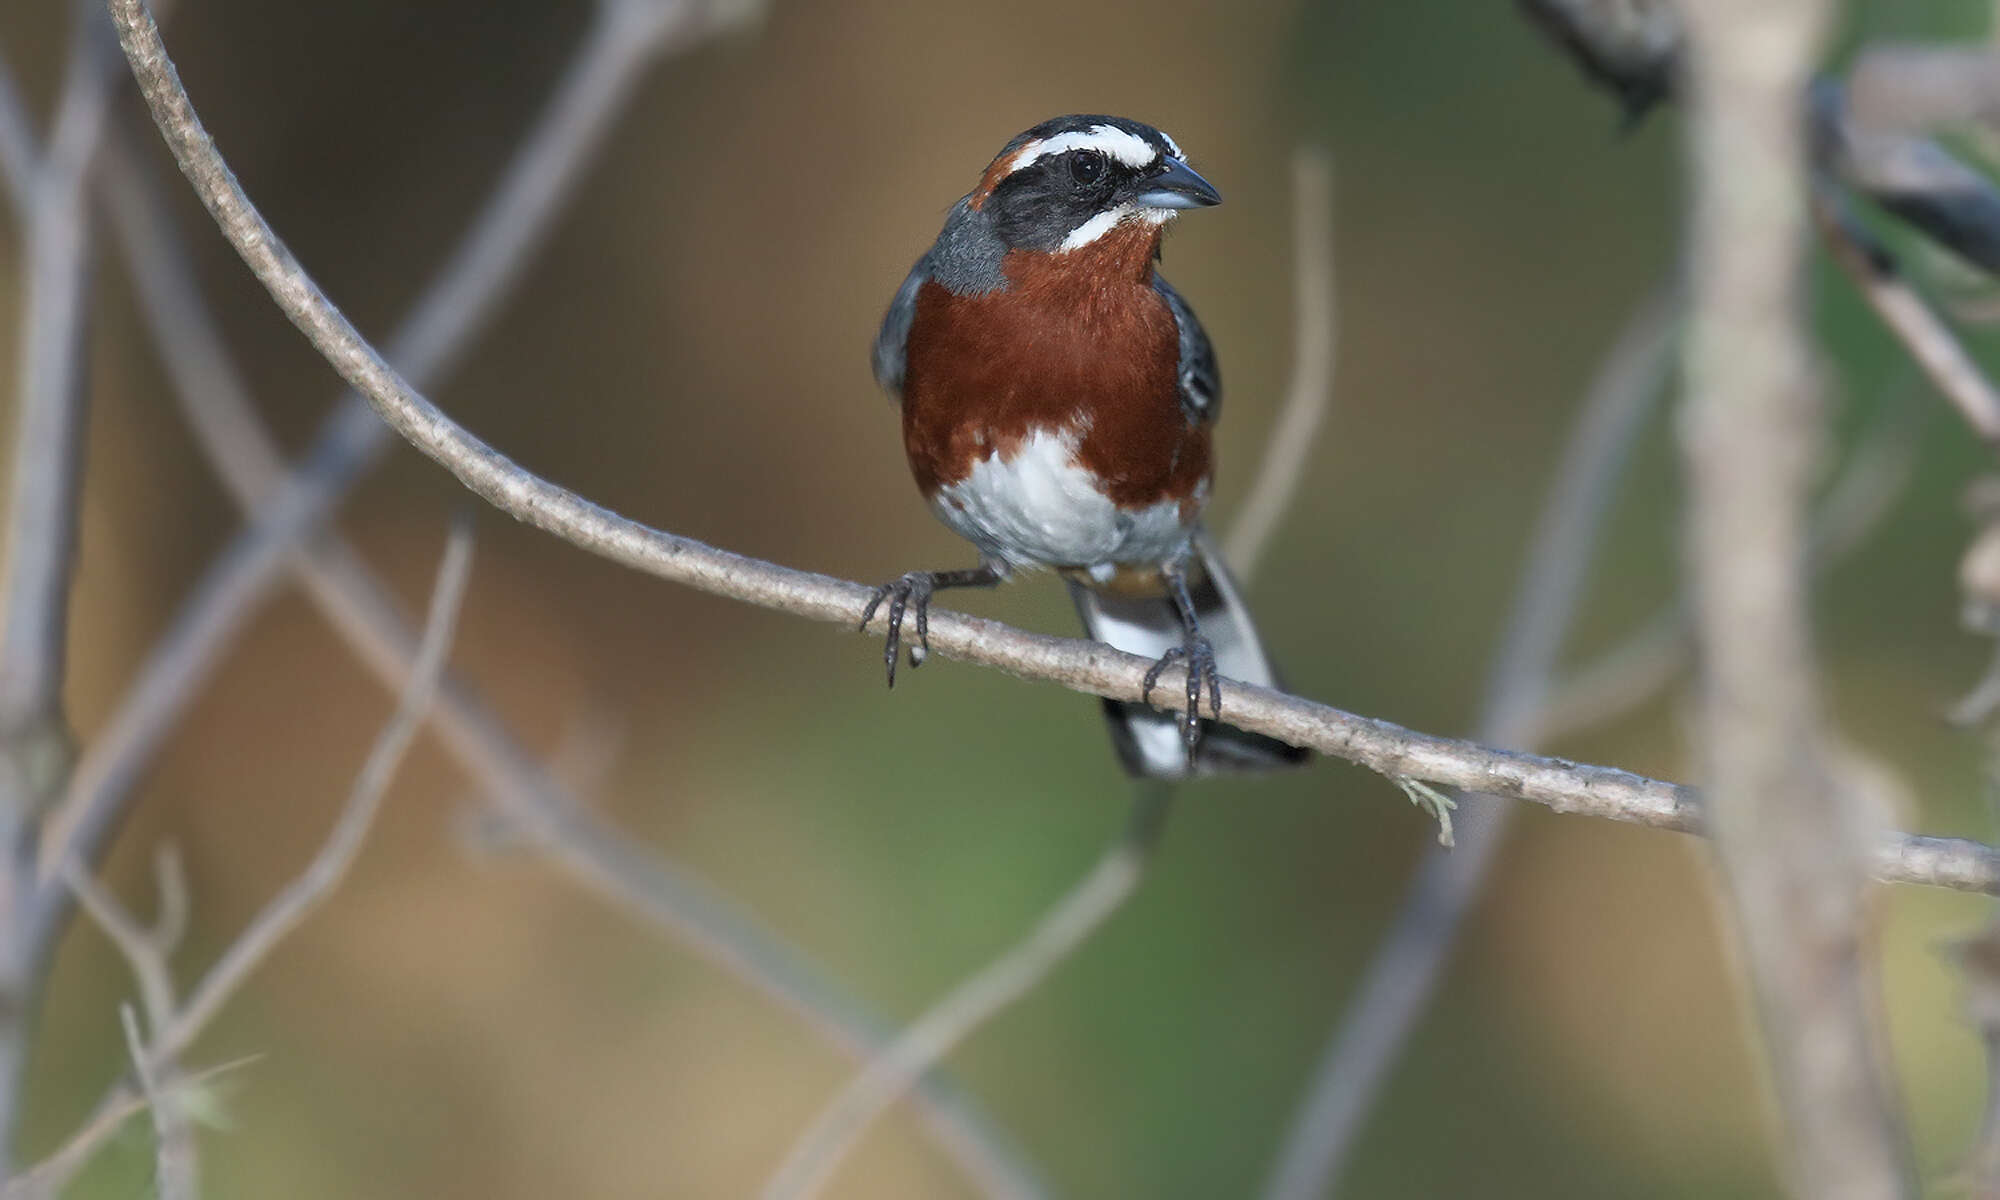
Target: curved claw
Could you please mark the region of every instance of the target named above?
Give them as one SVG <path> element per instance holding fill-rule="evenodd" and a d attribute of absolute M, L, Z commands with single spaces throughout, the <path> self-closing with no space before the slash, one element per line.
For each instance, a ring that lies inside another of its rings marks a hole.
<path fill-rule="evenodd" d="M 928 608 L 934 589 L 934 579 L 928 572 L 910 572 L 896 580 L 880 586 L 864 610 L 858 630 L 865 632 L 885 599 L 889 601 L 885 655 L 887 686 L 893 688 L 902 644 L 901 637 L 906 611 L 914 604 L 918 645 L 911 647 L 910 656 L 912 670 L 919 666 L 928 652 Z"/>
<path fill-rule="evenodd" d="M 1182 646 L 1171 647 L 1153 664 L 1142 681 L 1142 702 L 1150 703 L 1151 694 L 1165 670 L 1176 662 L 1186 661 L 1186 705 L 1181 717 L 1182 738 L 1191 764 L 1201 736 L 1201 700 L 1205 688 L 1209 698 L 1212 718 L 1220 718 L 1221 702 L 1218 669 L 1212 647 L 1207 638 L 1195 632 Z"/>

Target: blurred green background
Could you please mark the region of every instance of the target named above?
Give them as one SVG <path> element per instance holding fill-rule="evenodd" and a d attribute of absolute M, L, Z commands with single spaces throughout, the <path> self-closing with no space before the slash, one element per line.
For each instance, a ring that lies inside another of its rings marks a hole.
<path fill-rule="evenodd" d="M 759 30 L 669 62 L 652 77 L 496 326 L 435 399 L 524 464 L 640 520 L 785 563 L 868 581 L 968 558 L 918 501 L 865 355 L 882 306 L 954 201 L 1013 132 L 1063 111 L 1115 111 L 1166 127 L 1229 201 L 1176 225 L 1165 266 L 1217 341 L 1229 392 L 1215 522 L 1227 525 L 1262 447 L 1291 357 L 1290 147 L 1310 137 L 1334 154 L 1341 329 L 1337 408 L 1251 599 L 1296 691 L 1430 731 L 1467 730 L 1546 478 L 1601 350 L 1673 260 L 1682 182 L 1674 113 L 1619 137 L 1614 110 L 1504 4 L 777 1 Z M 744 1195 L 850 1069 L 783 1012 L 524 857 L 468 855 L 460 820 L 478 798 L 432 745 L 414 754 L 348 887 L 277 955 L 192 1057 L 259 1056 L 221 1087 L 223 1125 L 202 1138 L 209 1193 L 222 1197 Z M 543 751 L 607 722 L 623 734 L 601 805 L 789 936 L 880 1012 L 904 1020 L 1021 934 L 1120 829 L 1128 796 L 1089 698 L 942 661 L 885 693 L 876 642 L 661 585 L 489 515 L 455 660 Z M 1281 779 L 1189 787 L 1143 891 L 1078 958 L 955 1055 L 952 1068 L 1068 1196 L 1242 1196 L 1261 1182 L 1311 1067 L 1433 829 L 1382 779 L 1336 764 Z M 1778 1186 L 1707 863 L 1689 839 L 1530 810 L 1345 1179 L 1345 1196 L 1767 1196 Z M 489 0 L 212 1 L 181 6 L 167 39 L 217 140 L 278 230 L 365 332 L 385 332 L 456 237 L 579 37 L 588 5 Z M 1954 566 L 1969 533 L 1957 496 L 1988 461 L 1822 263 L 1813 291 L 1840 454 L 1898 396 L 1930 411 L 1915 482 L 1871 542 L 1823 581 L 1817 610 L 1831 696 L 1847 735 L 1906 785 L 1909 827 L 1986 837 L 1981 745 L 1939 715 L 1979 674 L 1987 646 L 1958 630 Z M 153 845 L 172 838 L 189 857 L 198 922 L 185 959 L 210 956 L 317 845 L 390 701 L 289 589 L 242 639 L 159 765 L 109 867 L 135 898 Z M 179 422 L 118 265 L 105 256 L 94 342 L 90 468 L 73 633 L 72 715 L 87 738 L 235 519 Z M 1986 1081 L 1942 947 L 1988 915 L 1978 898 L 1907 889 L 1881 893 L 1887 1012 L 1924 1179 L 1941 1195 L 1976 1129 Z M 130 982 L 100 935 L 79 927 L 62 947 L 32 1076 L 27 1155 L 53 1147 L 124 1062 L 115 1011 Z M 1633 460 L 1572 652 L 1611 646 L 1675 590 L 1677 485 L 1670 418 L 1656 419 Z M 176 197 L 201 269 L 271 420 L 297 451 L 333 396 L 332 379 L 184 197 Z M 402 451 L 360 490 L 339 523 L 417 605 L 458 489 L 430 463 Z M 965 1186 L 900 1109 L 839 1176 L 844 1197 L 956 1196 Z M 1681 690 L 1555 752 L 1688 778 Z M 0 45 L 44 112 L 61 74 L 61 4 L 0 7 Z M 1856 4 L 1848 37 L 1987 34 L 1985 2 Z M 1040 630 L 1072 631 L 1061 590 L 1045 578 L 949 602 Z M 151 1145 L 138 1121 L 76 1194 L 145 1195 Z M 0 328 L 18 322 L 18 242 L 0 240 Z"/>

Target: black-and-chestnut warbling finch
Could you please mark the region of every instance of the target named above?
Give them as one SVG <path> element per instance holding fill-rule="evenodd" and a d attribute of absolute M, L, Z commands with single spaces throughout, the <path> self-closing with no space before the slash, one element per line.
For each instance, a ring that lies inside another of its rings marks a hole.
<path fill-rule="evenodd" d="M 1305 755 L 1274 740 L 1201 720 L 1201 701 L 1220 717 L 1219 675 L 1272 687 L 1276 679 L 1234 583 L 1204 537 L 1200 520 L 1212 487 L 1212 431 L 1220 404 L 1219 374 L 1209 340 L 1185 300 L 1155 271 L 1165 225 L 1182 210 L 1218 204 L 1218 191 L 1189 167 L 1179 146 L 1160 130 L 1126 119 L 1078 114 L 1046 121 L 1009 141 L 971 192 L 953 205 L 942 231 L 895 295 L 873 349 L 875 377 L 900 402 L 905 446 L 914 480 L 938 517 L 980 551 L 978 568 L 908 574 L 878 590 L 861 622 L 864 629 L 885 599 L 889 603 L 886 657 L 893 686 L 906 608 L 915 610 L 914 667 L 926 652 L 927 604 L 936 589 L 993 585 L 1019 571 L 1049 567 L 1064 576 L 1090 637 L 1156 661 L 1146 689 L 1175 661 L 1187 666 L 1185 716 L 1126 702 L 1104 702 L 1121 760 L 1136 775 L 1161 778 L 1298 763 Z"/>

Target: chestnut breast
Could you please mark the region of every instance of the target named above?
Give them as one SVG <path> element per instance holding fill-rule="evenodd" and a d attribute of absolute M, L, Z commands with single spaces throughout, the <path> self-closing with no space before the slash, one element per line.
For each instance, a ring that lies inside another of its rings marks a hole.
<path fill-rule="evenodd" d="M 908 338 L 902 409 L 906 451 L 917 483 L 927 498 L 968 477 L 977 463 L 992 456 L 1007 461 L 1034 431 L 1068 432 L 1076 438 L 1076 462 L 1096 476 L 1102 491 L 1120 508 L 1137 510 L 1169 500 L 1182 502 L 1190 522 L 1210 466 L 1210 431 L 1190 421 L 1178 396 L 1179 332 L 1172 310 L 1152 284 L 1152 258 L 1160 237 L 1157 228 L 1120 228 L 1068 255 L 1013 251 L 1001 262 L 1009 287 L 983 295 L 958 295 L 932 281 L 918 295 Z"/>

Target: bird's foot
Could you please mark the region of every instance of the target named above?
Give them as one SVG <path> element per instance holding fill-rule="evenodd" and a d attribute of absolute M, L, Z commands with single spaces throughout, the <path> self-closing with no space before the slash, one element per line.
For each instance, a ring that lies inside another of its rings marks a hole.
<path fill-rule="evenodd" d="M 893 689 L 902 644 L 901 635 L 906 613 L 913 605 L 917 638 L 909 653 L 911 669 L 920 667 L 928 653 L 928 608 L 936 587 L 934 573 L 913 571 L 879 587 L 866 607 L 860 621 L 859 630 L 865 631 L 886 599 L 889 603 L 885 652 L 887 683 Z"/>
<path fill-rule="evenodd" d="M 1205 686 L 1209 699 L 1211 717 L 1219 719 L 1221 707 L 1218 669 L 1213 649 L 1207 638 L 1197 632 L 1191 632 L 1183 645 L 1171 648 L 1158 659 L 1148 671 L 1142 683 L 1142 702 L 1150 703 L 1150 697 L 1162 674 L 1178 661 L 1186 663 L 1186 707 L 1181 719 L 1182 736 L 1191 765 L 1201 734 L 1201 698 Z"/>

